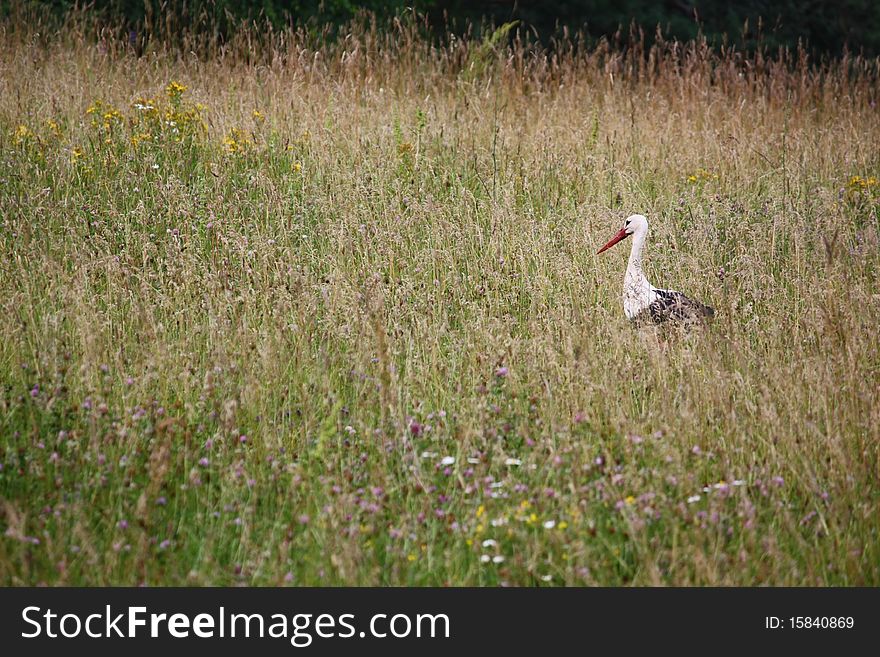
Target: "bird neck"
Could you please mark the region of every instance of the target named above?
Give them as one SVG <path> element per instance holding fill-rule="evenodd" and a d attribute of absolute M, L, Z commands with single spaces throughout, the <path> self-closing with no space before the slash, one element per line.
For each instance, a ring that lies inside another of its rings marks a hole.
<path fill-rule="evenodd" d="M 638 232 L 633 235 L 633 240 L 626 275 L 627 283 L 642 284 L 650 288 L 650 286 L 643 272 L 642 265 L 642 253 L 645 241 L 645 234 L 642 232 Z"/>
<path fill-rule="evenodd" d="M 629 319 L 633 319 L 648 308 L 651 303 L 656 299 L 656 294 L 643 272 L 641 256 L 645 238 L 644 233 L 636 233 L 633 237 L 632 248 L 625 276 L 623 291 L 623 298 L 624 312 Z"/>

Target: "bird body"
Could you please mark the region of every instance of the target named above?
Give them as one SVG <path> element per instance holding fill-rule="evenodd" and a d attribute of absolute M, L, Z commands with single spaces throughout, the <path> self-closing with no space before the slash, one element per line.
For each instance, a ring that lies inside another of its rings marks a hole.
<path fill-rule="evenodd" d="M 646 217 L 636 214 L 629 217 L 622 228 L 598 253 L 603 252 L 627 237 L 632 236 L 633 242 L 628 264 L 624 278 L 623 295 L 623 306 L 626 317 L 636 323 L 674 321 L 683 322 L 703 320 L 714 316 L 714 310 L 710 307 L 689 298 L 677 291 L 657 288 L 650 284 L 643 272 L 642 263 L 642 253 L 648 230 L 648 223 Z"/>

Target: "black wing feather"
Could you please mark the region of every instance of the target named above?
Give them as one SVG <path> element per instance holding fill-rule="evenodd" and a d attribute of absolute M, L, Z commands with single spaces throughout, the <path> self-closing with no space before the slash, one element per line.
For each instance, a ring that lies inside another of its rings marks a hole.
<path fill-rule="evenodd" d="M 655 301 L 650 304 L 647 309 L 640 314 L 639 319 L 644 320 L 648 319 L 656 324 L 668 321 L 695 321 L 708 319 L 714 317 L 714 309 L 708 306 L 689 298 L 678 291 L 655 289 L 657 297 Z"/>

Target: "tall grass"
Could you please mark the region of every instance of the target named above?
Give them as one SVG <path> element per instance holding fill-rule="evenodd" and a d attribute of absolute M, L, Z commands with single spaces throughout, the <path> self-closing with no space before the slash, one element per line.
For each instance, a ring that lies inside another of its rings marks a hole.
<path fill-rule="evenodd" d="M 429 42 L 415 20 L 379 27 L 363 21 L 329 43 L 302 32 L 243 27 L 229 42 L 194 33 L 186 49 L 108 29 L 80 14 L 58 30 L 14 16 L 0 27 L 0 494 L 0 581 L 8 585 L 39 584 L 864 585 L 880 585 L 878 208 L 880 168 L 877 61 L 856 58 L 812 63 L 804 54 L 715 52 L 700 42 L 641 46 L 638 35 L 589 47 L 576 37 L 543 51 L 520 35 Z M 716 321 L 706 331 L 634 330 L 623 316 L 620 297 L 627 244 L 598 257 L 593 254 L 633 211 L 650 217 L 647 274 L 655 284 L 682 290 L 716 307 Z"/>

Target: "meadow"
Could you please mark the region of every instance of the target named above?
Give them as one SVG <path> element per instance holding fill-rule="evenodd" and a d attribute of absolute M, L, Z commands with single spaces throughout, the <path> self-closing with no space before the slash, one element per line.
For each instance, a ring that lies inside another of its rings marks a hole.
<path fill-rule="evenodd" d="M 717 51 L 702 42 L 644 45 L 638 34 L 588 46 L 574 37 L 545 51 L 512 29 L 438 44 L 422 37 L 418 21 L 358 25 L 330 41 L 302 32 L 243 28 L 227 43 L 202 32 L 173 45 L 98 26 L 82 16 L 59 29 L 11 18 L 0 24 L 0 566 L 3 585 L 880 585 L 880 233 L 880 62 L 854 56 L 815 62 L 802 53 Z M 633 329 L 622 313 L 621 288 L 629 242 L 597 257 L 596 250 L 636 211 L 651 220 L 645 264 L 649 280 L 712 304 L 717 317 L 705 330 Z"/>

